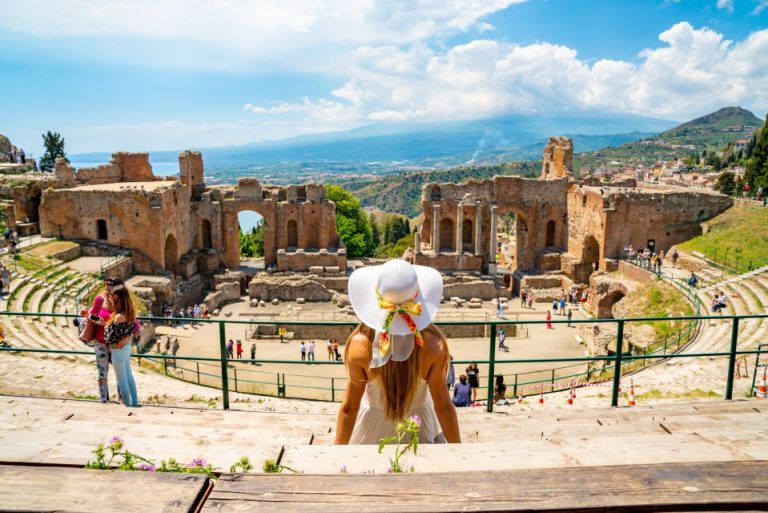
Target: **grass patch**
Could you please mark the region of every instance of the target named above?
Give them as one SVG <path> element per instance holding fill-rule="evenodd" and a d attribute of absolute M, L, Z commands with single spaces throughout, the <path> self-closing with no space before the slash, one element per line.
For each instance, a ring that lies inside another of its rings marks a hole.
<path fill-rule="evenodd" d="M 11 261 L 6 264 L 12 268 L 16 266 L 32 273 L 36 273 L 51 266 L 50 261 L 44 258 L 24 253 L 14 255 Z"/>
<path fill-rule="evenodd" d="M 703 390 L 699 388 L 679 393 L 675 392 L 663 391 L 655 389 L 640 394 L 636 394 L 637 401 L 644 400 L 675 399 L 713 399 L 722 398 L 722 394 L 723 393 L 711 390 Z M 622 393 L 621 397 L 628 401 L 628 393 Z"/>
<path fill-rule="evenodd" d="M 692 305 L 685 297 L 681 291 L 659 279 L 655 279 L 646 282 L 629 294 L 622 304 L 632 305 L 630 314 L 634 317 L 657 317 L 664 318 L 672 316 L 691 316 L 695 313 Z M 640 325 L 650 325 L 654 330 L 657 342 L 669 337 L 688 326 L 692 321 L 644 321 L 636 324 Z"/>
<path fill-rule="evenodd" d="M 60 252 L 79 246 L 79 244 L 68 241 L 50 241 L 39 246 L 37 246 L 25 252 L 25 254 L 31 255 L 44 258 L 49 257 Z"/>
<path fill-rule="evenodd" d="M 768 233 L 765 228 L 768 224 L 768 208 L 759 206 L 736 204 L 735 206 L 706 223 L 709 227 L 708 232 L 679 245 L 680 249 L 688 252 L 697 251 L 706 255 L 709 259 L 738 272 L 748 272 L 751 262 L 753 269 L 768 264 Z"/>

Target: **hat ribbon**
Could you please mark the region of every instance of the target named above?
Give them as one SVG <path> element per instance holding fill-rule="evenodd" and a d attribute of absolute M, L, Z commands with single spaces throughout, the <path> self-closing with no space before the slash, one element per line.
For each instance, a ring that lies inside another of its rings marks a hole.
<path fill-rule="evenodd" d="M 411 315 L 422 315 L 422 306 L 419 302 L 415 300 L 418 294 L 418 289 L 410 300 L 399 304 L 392 303 L 383 299 L 377 287 L 375 291 L 380 308 L 388 312 L 378 339 L 380 352 L 383 358 L 390 350 L 391 342 L 389 334 L 392 322 L 396 315 L 400 315 L 405 322 L 409 330 L 413 334 L 416 345 L 423 346 L 423 338 L 415 323 Z"/>

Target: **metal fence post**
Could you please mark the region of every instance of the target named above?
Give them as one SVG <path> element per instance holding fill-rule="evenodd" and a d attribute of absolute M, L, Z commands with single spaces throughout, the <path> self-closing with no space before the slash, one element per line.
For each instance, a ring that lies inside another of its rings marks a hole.
<path fill-rule="evenodd" d="M 733 320 L 728 366 L 728 370 L 727 383 L 725 397 L 726 400 L 731 400 L 733 393 L 733 386 L 735 366 L 736 354 L 738 340 L 739 318 L 735 317 Z"/>
<path fill-rule="evenodd" d="M 223 407 L 225 410 L 229 409 L 228 369 L 228 366 L 226 348 L 226 338 L 225 325 L 223 321 L 218 321 L 219 327 L 221 374 L 222 393 Z"/>
<path fill-rule="evenodd" d="M 200 382 L 200 371 L 199 362 L 196 362 L 197 379 L 197 383 L 199 386 Z"/>
<path fill-rule="evenodd" d="M 494 396 L 493 391 L 495 375 L 495 361 L 496 339 L 497 327 L 495 323 L 490 324 L 490 336 L 489 359 L 489 370 L 487 390 L 487 410 L 490 414 L 493 410 L 493 402 Z"/>
<path fill-rule="evenodd" d="M 514 397 L 518 397 L 519 396 L 518 391 L 518 375 L 516 372 L 515 376 L 514 389 L 513 395 Z"/>
<path fill-rule="evenodd" d="M 612 394 L 611 407 L 618 407 L 618 397 L 620 385 L 623 342 L 624 320 L 619 320 L 617 329 L 616 350 L 614 366 L 614 376 Z"/>
<path fill-rule="evenodd" d="M 334 402 L 335 402 L 335 378 L 332 377 L 331 380 L 331 401 Z"/>
<path fill-rule="evenodd" d="M 237 369 L 236 367 L 233 367 L 234 377 L 234 387 L 236 392 L 239 392 L 238 388 Z"/>

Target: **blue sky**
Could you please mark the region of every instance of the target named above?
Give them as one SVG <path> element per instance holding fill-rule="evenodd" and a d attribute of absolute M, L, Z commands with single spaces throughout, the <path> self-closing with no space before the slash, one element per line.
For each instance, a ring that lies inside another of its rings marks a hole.
<path fill-rule="evenodd" d="M 262 0 L 255 2 L 228 0 L 0 0 L 0 131 L 31 153 L 40 152 L 40 134 L 48 129 L 62 132 L 71 153 L 101 150 L 151 150 L 218 146 L 344 129 L 377 122 L 416 123 L 488 117 L 510 113 L 578 113 L 623 112 L 682 120 L 728 105 L 742 105 L 763 117 L 768 107 L 768 0 L 362 0 Z"/>

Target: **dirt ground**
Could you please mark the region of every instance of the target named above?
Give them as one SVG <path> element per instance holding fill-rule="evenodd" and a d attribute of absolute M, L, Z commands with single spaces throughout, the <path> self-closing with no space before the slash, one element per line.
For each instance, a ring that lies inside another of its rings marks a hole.
<path fill-rule="evenodd" d="M 232 390 L 277 395 L 279 390 L 278 382 L 284 383 L 286 396 L 314 399 L 338 399 L 345 386 L 346 373 L 342 363 L 329 358 L 326 340 L 316 340 L 315 356 L 317 363 L 302 362 L 300 356 L 300 340 L 258 339 L 247 339 L 247 325 L 225 325 L 226 339 L 243 340 L 243 359 L 250 359 L 251 344 L 256 344 L 256 358 L 268 360 L 294 360 L 296 363 L 249 363 L 233 361 L 229 363 L 229 385 Z M 562 357 L 584 356 L 584 348 L 575 340 L 576 328 L 557 324 L 551 331 L 542 325 L 528 325 L 528 336 L 506 340 L 510 352 L 496 351 L 496 359 Z M 289 304 L 252 309 L 244 299 L 240 302 L 228 305 L 222 309 L 220 319 L 245 320 L 252 318 L 275 318 L 288 321 L 331 320 L 341 320 L 338 308 L 328 303 L 304 304 L 299 314 L 286 312 Z M 178 356 L 220 357 L 220 350 L 217 324 L 178 327 L 158 326 L 157 330 L 163 351 L 168 337 L 177 337 L 180 345 Z M 551 379 L 553 367 L 568 367 L 556 372 L 556 377 L 583 372 L 587 366 L 543 362 L 539 363 L 496 363 L 495 373 L 503 373 L 508 387 L 512 390 L 517 372 L 519 382 Z M 485 338 L 449 338 L 448 343 L 455 362 L 456 377 L 463 373 L 468 361 L 489 359 L 489 340 Z M 168 372 L 189 381 L 220 387 L 221 366 L 219 362 L 178 361 L 175 369 L 170 365 Z M 524 320 L 543 320 L 546 305 L 535 305 L 533 310 L 522 310 L 513 303 L 504 318 Z M 441 319 L 455 319 L 460 315 L 465 318 L 488 319 L 494 316 L 490 302 L 482 311 L 458 312 L 445 309 Z M 485 397 L 488 373 L 488 364 L 480 364 L 481 386 L 477 399 Z M 574 310 L 574 319 L 584 318 L 578 310 Z M 231 317 L 224 316 L 231 311 Z"/>

